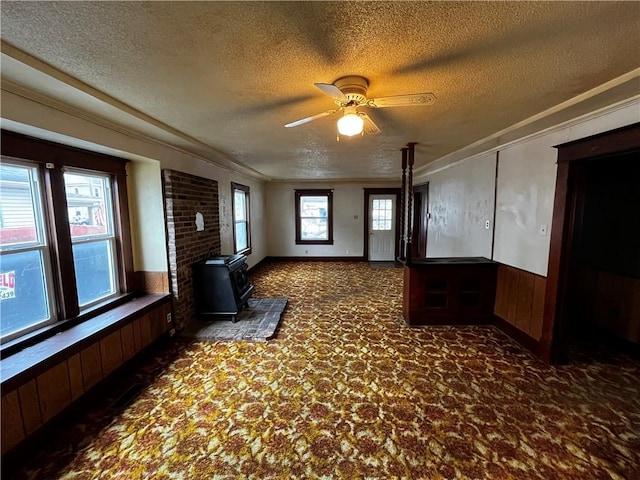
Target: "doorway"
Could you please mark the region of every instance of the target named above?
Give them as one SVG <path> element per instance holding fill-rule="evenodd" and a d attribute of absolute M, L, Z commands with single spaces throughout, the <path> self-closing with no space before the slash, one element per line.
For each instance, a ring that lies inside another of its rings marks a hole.
<path fill-rule="evenodd" d="M 398 255 L 399 230 L 398 200 L 400 189 L 365 189 L 365 221 L 364 242 L 365 258 L 369 261 L 375 262 L 388 261 L 395 261 Z"/>
<path fill-rule="evenodd" d="M 640 124 L 633 125 L 558 146 L 558 168 L 545 302 L 543 328 L 540 353 L 542 358 L 553 363 L 565 363 L 569 361 L 572 348 L 578 342 L 596 339 L 600 346 L 603 340 L 614 339 L 617 346 L 624 344 L 636 350 L 640 342 L 640 305 L 636 300 L 640 287 L 640 249 L 636 240 L 640 234 L 640 221 L 637 213 L 640 206 L 636 192 L 640 176 Z"/>

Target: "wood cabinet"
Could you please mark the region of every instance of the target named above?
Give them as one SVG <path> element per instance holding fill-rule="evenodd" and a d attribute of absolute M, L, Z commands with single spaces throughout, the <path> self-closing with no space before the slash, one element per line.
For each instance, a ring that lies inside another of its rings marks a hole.
<path fill-rule="evenodd" d="M 412 326 L 427 325 L 492 324 L 493 308 L 495 300 L 497 263 L 482 257 L 463 257 L 461 258 L 443 258 L 419 259 L 404 267 L 403 314 L 406 322 Z"/>

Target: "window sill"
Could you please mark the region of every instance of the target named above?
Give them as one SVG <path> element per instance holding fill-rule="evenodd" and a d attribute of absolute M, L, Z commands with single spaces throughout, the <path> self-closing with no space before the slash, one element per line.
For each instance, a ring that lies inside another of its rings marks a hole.
<path fill-rule="evenodd" d="M 113 297 L 103 302 L 93 306 L 80 313 L 77 317 L 51 323 L 43 327 L 4 343 L 0 347 L 0 359 L 6 358 L 21 350 L 37 344 L 51 337 L 69 329 L 83 322 L 88 321 L 97 316 L 107 312 L 129 301 L 134 298 L 134 293 L 129 293 Z"/>
<path fill-rule="evenodd" d="M 50 336 L 25 348 L 21 345 L 13 348 L 24 348 L 7 355 L 3 349 L 3 358 L 0 362 L 1 389 L 7 391 L 21 384 L 23 379 L 35 376 L 99 340 L 101 338 L 115 331 L 129 321 L 162 303 L 167 302 L 171 298 L 170 294 L 148 294 L 131 300 L 99 314 L 90 319 L 69 327 L 57 333 L 49 332 Z M 66 322 L 68 327 L 68 322 L 78 321 L 74 319 Z"/>

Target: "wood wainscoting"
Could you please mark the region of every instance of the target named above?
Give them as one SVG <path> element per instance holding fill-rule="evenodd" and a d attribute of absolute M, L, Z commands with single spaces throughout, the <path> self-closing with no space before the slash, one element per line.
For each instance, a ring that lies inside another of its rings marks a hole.
<path fill-rule="evenodd" d="M 572 328 L 592 329 L 609 334 L 636 344 L 640 344 L 640 279 L 635 278 L 586 266 L 580 266 L 576 272 L 577 280 L 572 287 L 572 305 L 569 316 L 578 320 L 579 324 Z"/>
<path fill-rule="evenodd" d="M 539 343 L 542 333 L 546 282 L 546 278 L 514 267 L 501 264 L 498 268 L 494 313 L 497 318 L 497 323 L 500 328 L 530 349 L 539 354 Z"/>
<path fill-rule="evenodd" d="M 6 459 L 5 454 L 14 452 L 24 441 L 42 433 L 48 422 L 61 413 L 105 378 L 122 366 L 174 326 L 168 315 L 172 313 L 171 297 L 167 295 L 149 295 L 132 301 L 93 319 L 78 325 L 3 359 L 0 363 L 0 370 L 2 374 L 1 421 L 1 447 L 3 464 Z"/>

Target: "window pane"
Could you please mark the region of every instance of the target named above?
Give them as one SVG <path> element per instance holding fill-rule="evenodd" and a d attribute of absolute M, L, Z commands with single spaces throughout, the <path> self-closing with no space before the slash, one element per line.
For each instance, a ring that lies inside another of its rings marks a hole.
<path fill-rule="evenodd" d="M 248 248 L 247 235 L 247 224 L 244 222 L 239 222 L 235 224 L 236 252 L 247 249 Z"/>
<path fill-rule="evenodd" d="M 327 220 L 326 218 L 301 218 L 301 240 L 328 240 Z"/>
<path fill-rule="evenodd" d="M 112 216 L 109 192 L 110 181 L 108 176 L 102 176 L 73 173 L 65 173 L 64 177 L 70 229 L 72 239 L 109 235 L 112 235 Z"/>
<path fill-rule="evenodd" d="M 387 231 L 392 229 L 391 222 L 393 214 L 392 209 L 392 199 L 372 199 L 372 230 L 377 231 L 385 230 Z"/>
<path fill-rule="evenodd" d="M 39 202 L 33 202 L 38 198 L 39 192 L 34 190 L 35 182 L 37 176 L 35 168 L 16 165 L 9 165 L 2 163 L 0 167 L 0 245 L 3 249 L 8 246 L 15 246 L 27 243 L 35 244 L 38 240 L 38 230 L 41 230 L 41 224 L 36 224 L 36 206 Z"/>
<path fill-rule="evenodd" d="M 300 217 L 322 217 L 326 218 L 328 214 L 328 198 L 324 196 L 302 196 L 300 199 Z"/>
<path fill-rule="evenodd" d="M 113 266 L 113 257 L 110 240 L 103 240 L 84 243 L 74 244 L 73 249 L 74 262 L 76 277 L 76 282 L 78 293 L 78 300 L 81 307 L 100 299 L 108 296 L 116 292 L 115 283 L 115 278 Z"/>
<path fill-rule="evenodd" d="M 0 264 L 0 335 L 6 335 L 47 320 L 50 318 L 42 254 L 40 250 L 33 250 L 1 255 Z"/>
<path fill-rule="evenodd" d="M 234 196 L 234 205 L 235 221 L 241 221 L 246 220 L 246 212 L 245 191 L 235 191 Z"/>

